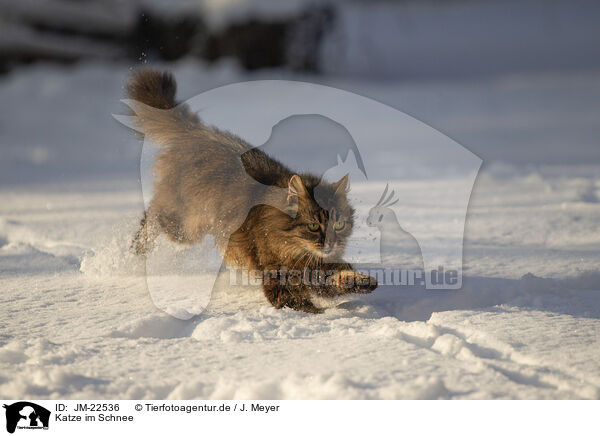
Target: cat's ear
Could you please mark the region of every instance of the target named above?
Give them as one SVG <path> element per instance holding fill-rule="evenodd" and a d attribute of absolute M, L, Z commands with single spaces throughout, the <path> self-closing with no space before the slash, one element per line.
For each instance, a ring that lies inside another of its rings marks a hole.
<path fill-rule="evenodd" d="M 287 200 L 288 204 L 295 203 L 293 202 L 297 201 L 302 198 L 308 198 L 309 194 L 301 179 L 299 175 L 295 174 L 290 178 L 288 189 L 288 193 Z"/>
<path fill-rule="evenodd" d="M 337 182 L 333 184 L 335 188 L 335 195 L 348 193 L 350 189 L 349 182 L 349 173 L 348 173 Z"/>

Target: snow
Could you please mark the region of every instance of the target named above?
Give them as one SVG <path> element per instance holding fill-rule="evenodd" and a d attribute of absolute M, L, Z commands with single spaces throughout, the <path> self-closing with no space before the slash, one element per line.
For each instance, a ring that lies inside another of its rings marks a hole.
<path fill-rule="evenodd" d="M 454 138 L 484 159 L 484 167 L 475 184 L 465 227 L 463 290 L 430 292 L 419 287 L 383 287 L 368 295 L 318 302 L 327 308 L 321 316 L 271 308 L 256 286 L 229 286 L 227 270 L 219 278 L 206 312 L 189 320 L 177 319 L 156 308 L 147 289 L 143 262 L 127 250 L 144 209 L 139 176 L 141 140 L 111 118 L 111 113 L 124 113 L 119 101 L 128 69 L 120 65 L 82 64 L 73 68 L 40 65 L 8 76 L 0 83 L 0 142 L 0 398 L 297 398 L 565 398 L 600 398 L 599 336 L 600 330 L 600 186 L 597 147 L 591 138 L 598 133 L 598 71 L 508 76 L 471 81 L 371 82 L 367 80 L 301 77 L 275 71 L 246 76 L 227 63 L 208 68 L 200 63 L 185 62 L 174 65 L 182 96 L 191 96 L 219 85 L 257 78 L 314 80 L 369 96 L 404 110 Z M 441 218 L 432 212 L 431 204 L 443 204 L 445 178 L 387 178 L 389 172 L 355 186 L 359 196 L 378 199 L 387 181 L 396 181 L 405 191 L 430 190 L 429 201 L 414 202 L 412 224 L 429 230 L 429 238 L 439 237 Z M 539 135 L 549 125 L 557 124 L 555 138 Z"/>

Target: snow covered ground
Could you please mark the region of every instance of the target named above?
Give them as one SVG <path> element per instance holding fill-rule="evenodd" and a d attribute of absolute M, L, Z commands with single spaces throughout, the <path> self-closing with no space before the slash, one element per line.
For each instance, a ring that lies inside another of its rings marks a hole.
<path fill-rule="evenodd" d="M 120 66 L 85 64 L 75 68 L 35 67 L 7 76 L 0 85 L 0 397 L 11 398 L 473 398 L 600 398 L 600 191 L 597 118 L 600 113 L 600 75 L 597 71 L 434 82 L 378 82 L 298 77 L 272 71 L 246 77 L 227 63 L 210 69 L 189 61 L 175 66 L 184 98 L 221 84 L 254 78 L 297 78 L 331 84 L 380 100 L 426 121 L 484 158 L 484 168 L 475 184 L 465 229 L 463 290 L 430 292 L 420 288 L 380 288 L 372 294 L 329 303 L 324 315 L 312 315 L 271 308 L 257 288 L 228 286 L 228 273 L 221 276 L 207 311 L 188 322 L 171 317 L 154 307 L 146 286 L 143 263 L 128 252 L 128 244 L 144 208 L 139 176 L 140 141 L 110 116 L 121 111 L 122 84 L 128 70 Z M 444 191 L 435 177 L 402 181 L 406 189 L 429 189 L 431 201 L 414 205 L 415 221 L 431 224 L 435 236 L 433 204 L 443 204 Z M 385 184 L 386 174 L 355 188 L 376 198 Z"/>

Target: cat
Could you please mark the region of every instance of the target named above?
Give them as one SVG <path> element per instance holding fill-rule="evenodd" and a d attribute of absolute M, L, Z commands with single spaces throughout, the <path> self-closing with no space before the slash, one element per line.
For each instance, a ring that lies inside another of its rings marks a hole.
<path fill-rule="evenodd" d="M 151 141 L 160 146 L 154 167 L 154 194 L 132 243 L 132 250 L 140 256 L 152 251 L 154 241 L 160 233 L 165 233 L 172 241 L 182 244 L 197 244 L 207 235 L 212 235 L 225 262 L 232 267 L 263 272 L 263 287 L 266 298 L 276 308 L 288 307 L 292 309 L 312 313 L 323 312 L 312 302 L 311 295 L 333 297 L 349 293 L 371 293 L 377 286 L 375 279 L 355 271 L 351 265 L 343 260 L 344 247 L 354 225 L 354 210 L 346 197 L 350 187 L 348 174 L 332 184 L 310 173 L 296 174 L 281 163 L 232 134 L 204 124 L 185 104 L 178 105 L 175 100 L 176 82 L 170 73 L 145 69 L 133 73 L 127 87 L 137 126 Z M 318 280 L 292 280 L 291 272 L 312 273 Z"/>

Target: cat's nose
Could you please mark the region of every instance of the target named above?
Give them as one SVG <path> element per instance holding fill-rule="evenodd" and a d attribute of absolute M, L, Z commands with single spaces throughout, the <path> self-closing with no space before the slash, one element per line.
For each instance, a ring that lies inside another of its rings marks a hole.
<path fill-rule="evenodd" d="M 326 254 L 330 253 L 333 249 L 334 248 L 334 244 L 332 243 L 325 243 L 323 248 L 323 252 Z"/>

